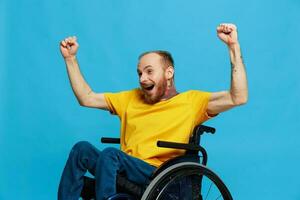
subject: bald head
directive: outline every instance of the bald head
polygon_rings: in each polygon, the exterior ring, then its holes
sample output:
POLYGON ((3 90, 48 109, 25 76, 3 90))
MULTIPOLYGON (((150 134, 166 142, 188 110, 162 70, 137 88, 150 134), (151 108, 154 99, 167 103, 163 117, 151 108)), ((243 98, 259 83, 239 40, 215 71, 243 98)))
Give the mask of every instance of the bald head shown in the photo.
POLYGON ((159 56, 160 58, 160 60, 165 68, 169 67, 170 66, 174 67, 174 61, 172 57, 171 53, 170 53, 167 51, 157 50, 153 50, 155 51, 150 51, 142 53, 139 57, 139 64, 141 60, 141 59, 147 55, 151 54, 155 54, 159 56))

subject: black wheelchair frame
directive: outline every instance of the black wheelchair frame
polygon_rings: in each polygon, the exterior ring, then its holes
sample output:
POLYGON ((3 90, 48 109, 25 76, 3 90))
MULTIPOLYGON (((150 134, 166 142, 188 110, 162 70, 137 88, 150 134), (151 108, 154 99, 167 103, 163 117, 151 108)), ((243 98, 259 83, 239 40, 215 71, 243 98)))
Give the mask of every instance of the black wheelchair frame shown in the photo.
MULTIPOLYGON (((139 199, 144 200, 152 200, 156 199, 163 200, 203 200, 208 198, 210 194, 212 186, 216 187, 218 194, 212 198, 217 199, 232 200, 232 197, 228 189, 221 179, 211 170, 206 167, 208 157, 205 149, 200 145, 201 137, 205 132, 215 134, 215 128, 198 124, 194 129, 188 144, 178 143, 166 141, 157 141, 157 147, 181 149, 187 150, 185 154, 169 160, 156 169, 150 178, 151 182, 146 186, 140 186, 126 179, 126 176, 122 174, 118 174, 117 179, 117 194, 107 200, 135 200, 139 199), (205 194, 202 187, 205 178, 211 182, 208 189, 205 194)), ((95 199, 95 179, 84 176, 84 186, 81 193, 82 199, 86 200, 95 199)), ((101 138, 101 143, 109 143, 120 144, 120 138, 101 138)))

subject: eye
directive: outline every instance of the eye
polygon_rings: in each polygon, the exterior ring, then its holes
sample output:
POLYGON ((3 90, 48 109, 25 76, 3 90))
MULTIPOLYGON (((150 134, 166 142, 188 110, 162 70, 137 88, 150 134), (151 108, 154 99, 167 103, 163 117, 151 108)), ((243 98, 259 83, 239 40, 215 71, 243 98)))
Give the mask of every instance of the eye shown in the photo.
POLYGON ((138 72, 138 76, 141 77, 142 73, 140 72, 138 72))
POLYGON ((152 74, 153 72, 154 71, 150 69, 148 70, 147 71, 148 74, 152 74))

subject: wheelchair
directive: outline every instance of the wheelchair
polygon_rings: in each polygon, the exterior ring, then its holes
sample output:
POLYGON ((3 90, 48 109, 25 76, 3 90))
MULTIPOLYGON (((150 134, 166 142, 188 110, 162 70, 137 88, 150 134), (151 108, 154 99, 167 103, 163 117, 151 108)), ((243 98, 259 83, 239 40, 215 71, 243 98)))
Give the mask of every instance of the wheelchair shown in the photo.
MULTIPOLYGON (((156 169, 150 178, 150 183, 145 186, 138 185, 126 179, 125 175, 121 174, 118 174, 117 179, 117 188, 118 194, 108 198, 107 200, 188 200, 207 200, 212 199, 217 200, 231 200, 233 199, 227 187, 221 179, 211 170, 206 167, 207 161, 207 152, 200 144, 201 135, 205 133, 215 133, 215 128, 202 125, 198 125, 194 129, 188 144, 177 143, 166 141, 157 141, 157 147, 182 149, 186 150, 185 154, 171 159, 162 164, 159 168, 156 169)), ((95 199, 95 179, 84 176, 84 185, 81 194, 82 200, 88 200, 95 199)), ((120 143, 120 138, 101 138, 101 143, 112 143, 116 144, 120 143)))

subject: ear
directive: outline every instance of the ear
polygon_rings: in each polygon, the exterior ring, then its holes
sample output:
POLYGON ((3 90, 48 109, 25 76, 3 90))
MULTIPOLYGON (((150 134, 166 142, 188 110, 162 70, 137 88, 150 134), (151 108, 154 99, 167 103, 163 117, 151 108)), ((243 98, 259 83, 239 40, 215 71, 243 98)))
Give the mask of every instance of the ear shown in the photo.
POLYGON ((168 66, 165 71, 165 75, 168 80, 173 78, 174 74, 174 67, 172 66, 168 66))

